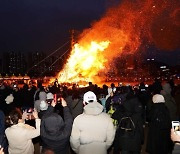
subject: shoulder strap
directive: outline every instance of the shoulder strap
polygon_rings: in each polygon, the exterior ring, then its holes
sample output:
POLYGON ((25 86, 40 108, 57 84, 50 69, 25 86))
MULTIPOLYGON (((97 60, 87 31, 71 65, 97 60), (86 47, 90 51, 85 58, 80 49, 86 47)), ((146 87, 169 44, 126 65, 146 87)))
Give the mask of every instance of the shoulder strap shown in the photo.
POLYGON ((133 128, 135 128, 135 125, 132 119, 130 118, 132 117, 125 117, 121 118, 121 119, 119 123, 120 128, 125 130, 128 131, 133 129, 129 128, 125 128, 124 126, 121 126, 122 121, 125 120, 130 121, 132 125, 133 128))

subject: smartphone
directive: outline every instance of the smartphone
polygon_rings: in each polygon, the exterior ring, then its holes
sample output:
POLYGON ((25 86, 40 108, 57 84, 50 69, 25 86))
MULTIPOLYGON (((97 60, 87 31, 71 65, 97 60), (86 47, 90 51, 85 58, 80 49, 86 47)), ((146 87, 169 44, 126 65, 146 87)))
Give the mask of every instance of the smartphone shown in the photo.
POLYGON ((32 114, 33 110, 33 108, 28 108, 27 111, 27 113, 32 114))
POLYGON ((55 104, 61 103, 62 94, 54 94, 54 101, 57 103, 55 104))
POLYGON ((61 105, 61 102, 62 94, 57 94, 56 96, 57 100, 57 104, 60 103, 61 105))
POLYGON ((54 102, 57 102, 57 96, 58 95, 54 94, 54 102))
POLYGON ((23 107, 22 109, 24 113, 25 111, 29 114, 32 114, 33 110, 33 108, 29 107, 23 107))
POLYGON ((180 135, 180 122, 178 121, 172 121, 172 128, 173 128, 175 133, 179 135, 180 135))
POLYGON ((50 99, 46 100, 47 103, 50 104, 52 103, 53 99, 50 99))

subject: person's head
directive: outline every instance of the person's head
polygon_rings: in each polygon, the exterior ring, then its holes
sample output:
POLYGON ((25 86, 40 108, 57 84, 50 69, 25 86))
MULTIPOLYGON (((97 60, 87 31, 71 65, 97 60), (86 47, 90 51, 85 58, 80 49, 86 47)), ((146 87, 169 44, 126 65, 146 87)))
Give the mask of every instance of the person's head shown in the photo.
POLYGON ((105 98, 105 95, 104 94, 100 94, 99 97, 99 99, 101 99, 105 98))
POLYGON ((28 90, 29 87, 28 84, 24 84, 23 87, 24 90, 28 90))
POLYGON ((40 110, 43 111, 47 110, 48 108, 48 103, 46 101, 42 100, 40 103, 40 110))
POLYGON ((39 100, 44 100, 45 102, 47 95, 46 97, 46 93, 43 91, 42 90, 39 94, 39 100))
POLYGON ((166 94, 171 94, 171 90, 172 92, 171 87, 169 83, 165 83, 164 85, 163 83, 162 89, 163 87, 163 92, 164 90, 166 94))
POLYGON ((114 88, 115 86, 115 84, 113 83, 111 83, 111 88, 114 88))
POLYGON ((89 82, 89 86, 92 86, 92 82, 89 82))
POLYGON ((54 98, 54 96, 50 91, 48 94, 47 92, 46 98, 46 102, 49 104, 51 104, 54 98))
POLYGON ((57 113, 53 112, 54 113, 46 114, 43 116, 43 120, 41 122, 41 136, 43 137, 47 137, 47 136, 51 137, 51 138, 56 136, 61 133, 62 133, 62 129, 64 128, 65 124, 61 116, 57 113))
POLYGON ((85 93, 83 97, 83 104, 86 105, 90 103, 97 102, 97 100, 96 95, 91 91, 89 91, 85 93))
POLYGON ((22 118, 22 114, 21 110, 16 108, 17 109, 12 110, 9 115, 9 122, 8 120, 9 125, 13 125, 18 124, 19 120, 23 119, 22 118))
POLYGON ((164 103, 165 101, 165 100, 163 96, 164 95, 156 94, 152 97, 153 104, 154 103, 164 103))

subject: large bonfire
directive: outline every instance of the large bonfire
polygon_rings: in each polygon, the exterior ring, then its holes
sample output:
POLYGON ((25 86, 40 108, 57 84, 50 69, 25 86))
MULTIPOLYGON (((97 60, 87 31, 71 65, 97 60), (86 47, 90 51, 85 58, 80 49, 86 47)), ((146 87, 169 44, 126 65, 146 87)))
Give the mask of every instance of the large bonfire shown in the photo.
POLYGON ((59 82, 66 82, 71 83, 83 81, 103 81, 103 76, 107 71, 111 69, 112 65, 111 64, 116 57, 121 55, 122 53, 131 54, 138 52, 139 48, 143 45, 144 40, 146 40, 146 46, 152 44, 161 49, 166 50, 173 50, 179 47, 180 42, 179 31, 180 27, 180 22, 178 17, 180 14, 180 5, 179 0, 141 0, 129 1, 123 0, 118 6, 110 8, 102 18, 98 21, 92 24, 91 28, 84 30, 79 37, 78 43, 74 44, 74 45, 69 58, 63 69, 59 72, 58 77, 59 82))

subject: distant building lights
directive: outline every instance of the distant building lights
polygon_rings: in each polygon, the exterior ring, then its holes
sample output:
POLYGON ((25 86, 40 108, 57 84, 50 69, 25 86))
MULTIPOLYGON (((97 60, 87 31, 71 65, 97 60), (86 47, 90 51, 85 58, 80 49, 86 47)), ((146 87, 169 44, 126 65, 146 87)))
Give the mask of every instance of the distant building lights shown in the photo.
POLYGON ((162 69, 166 68, 166 66, 160 66, 161 70, 162 69))
POLYGON ((169 69, 164 69, 161 71, 166 72, 164 71, 169 71, 169 69))

